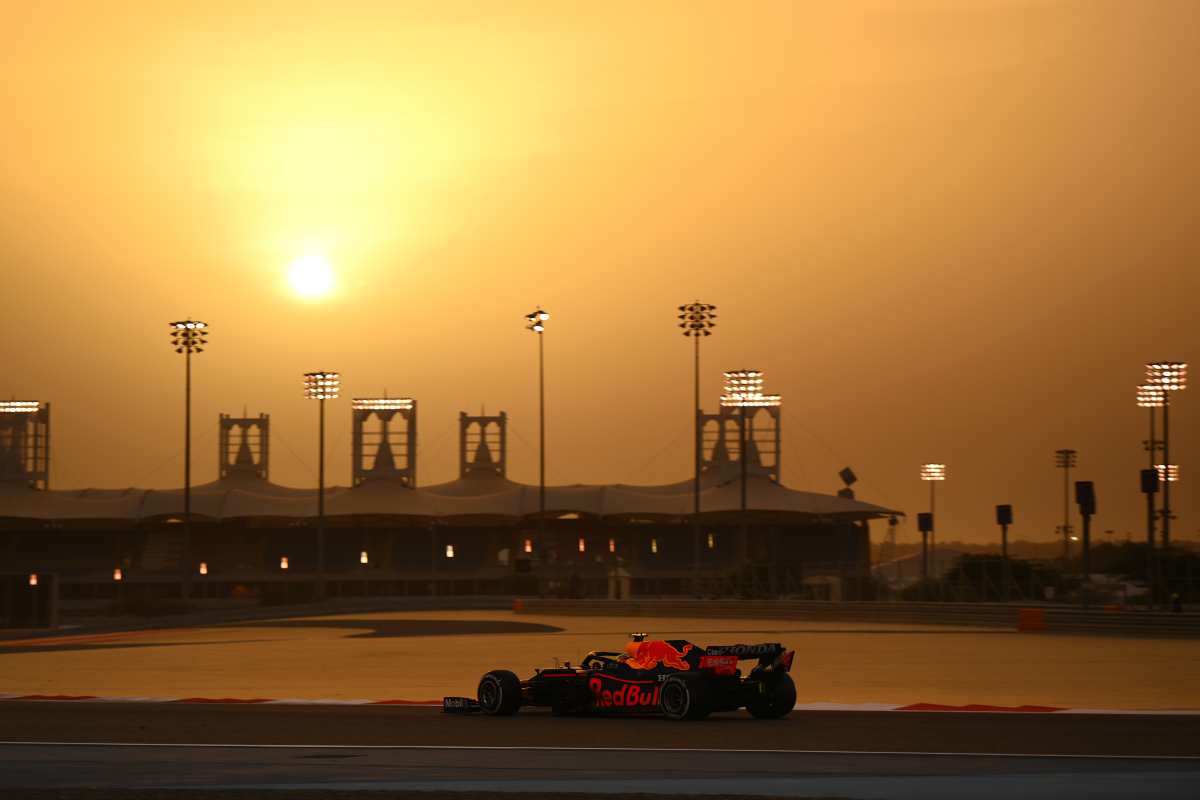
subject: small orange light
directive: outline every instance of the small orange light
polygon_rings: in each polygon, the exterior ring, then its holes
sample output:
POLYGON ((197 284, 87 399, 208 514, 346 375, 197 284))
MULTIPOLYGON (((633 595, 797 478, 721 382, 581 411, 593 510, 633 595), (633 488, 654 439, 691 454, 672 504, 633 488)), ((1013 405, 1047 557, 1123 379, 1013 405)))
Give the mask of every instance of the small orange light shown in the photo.
POLYGON ((361 551, 359 560, 361 564, 365 565, 369 563, 369 556, 367 551, 361 551))
POLYGON ((580 537, 578 541, 578 550, 582 553, 586 551, 586 542, 584 537, 580 537))
POLYGON ((288 556, 282 556, 280 559, 280 566, 279 564, 281 570, 288 570, 289 566, 288 556))
POLYGON ((615 539, 611 538, 608 541, 608 549, 610 553, 615 553, 616 549, 616 544, 615 539))
POLYGON ((454 544, 447 544, 445 550, 446 558, 451 559, 455 557, 454 544))
POLYGON ((119 567, 113 570, 112 579, 115 581, 119 582, 123 580, 123 574, 122 569, 119 567))
POLYGON ((208 575, 208 567, 206 562, 201 562, 199 566, 199 571, 198 569, 200 575, 208 575))
POLYGON ((38 576, 35 572, 29 575, 28 582, 30 586, 38 586, 38 576))
POLYGON ((532 540, 528 538, 524 540, 523 549, 526 554, 532 553, 533 546, 532 544, 532 540))

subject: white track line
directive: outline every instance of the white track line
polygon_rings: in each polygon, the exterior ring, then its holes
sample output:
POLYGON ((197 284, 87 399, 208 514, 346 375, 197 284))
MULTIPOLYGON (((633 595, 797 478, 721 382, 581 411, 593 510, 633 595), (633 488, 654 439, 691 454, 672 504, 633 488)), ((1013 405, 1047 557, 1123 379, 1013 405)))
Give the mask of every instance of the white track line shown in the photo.
POLYGON ((617 747, 584 746, 580 747, 553 746, 459 745, 386 745, 199 743, 75 742, 15 741, 0 741, 1 746, 85 747, 183 749, 271 749, 294 750, 317 749, 348 750, 410 750, 425 751, 448 750, 472 751, 615 752, 693 753, 712 754, 726 753, 747 754, 903 756, 1051 759, 1151 760, 1200 761, 1200 756, 1154 755, 1011 753, 932 751, 799 750, 775 749, 617 747))

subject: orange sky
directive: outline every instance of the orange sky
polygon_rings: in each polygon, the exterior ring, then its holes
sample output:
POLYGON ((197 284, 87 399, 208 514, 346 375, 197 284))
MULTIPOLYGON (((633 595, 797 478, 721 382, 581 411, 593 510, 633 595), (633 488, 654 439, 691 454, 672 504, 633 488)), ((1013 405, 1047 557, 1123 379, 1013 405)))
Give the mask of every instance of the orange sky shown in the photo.
MULTIPOLYGON (((536 344, 520 317, 539 302, 555 314, 546 334, 550 482, 660 482, 685 478, 690 467, 690 348, 674 327, 674 306, 696 298, 719 304, 720 326, 704 348, 704 397, 715 407, 722 368, 765 369, 768 390, 784 395, 784 481, 793 487, 832 492, 846 463, 859 473, 861 498, 917 512, 927 503, 919 462, 947 461, 951 478, 939 488, 939 539, 993 539, 992 505, 1014 503, 1018 538, 1050 538, 1062 503, 1053 449, 1078 448, 1082 476, 1098 482, 1097 530, 1144 531, 1137 477, 1146 417, 1132 402, 1145 359, 1199 360, 1197 207, 1200 76, 1194 64, 1198 3, 1021 0, 729 3, 289 3, 28 4, 5 15, 0 93, 5 144, 0 150, 0 252, 6 303, 0 322, 0 394, 54 403, 53 486, 173 486, 182 468, 182 360, 169 349, 167 321, 191 314, 212 324, 212 347, 196 360, 195 478, 214 477, 217 412, 270 412, 275 433, 271 476, 283 484, 314 482, 316 409, 300 397, 303 371, 340 369, 347 395, 408 394, 420 400, 422 484, 454 476, 458 410, 509 411, 512 478, 536 481, 536 344), (283 279, 290 260, 321 250, 338 271, 338 292, 323 302, 300 303, 283 279)), ((1181 464, 1175 535, 1197 537, 1200 505, 1187 487, 1199 479, 1200 385, 1176 398, 1173 459, 1181 464)), ((331 407, 329 476, 349 481, 349 401, 331 407)))

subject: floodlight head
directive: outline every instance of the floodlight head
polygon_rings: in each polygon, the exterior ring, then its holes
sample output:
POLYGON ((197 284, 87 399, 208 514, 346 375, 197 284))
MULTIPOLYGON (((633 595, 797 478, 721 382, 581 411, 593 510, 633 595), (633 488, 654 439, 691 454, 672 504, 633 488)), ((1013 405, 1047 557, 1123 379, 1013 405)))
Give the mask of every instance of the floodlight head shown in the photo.
POLYGON ((946 465, 942 463, 927 463, 921 465, 920 474, 921 480, 928 481, 944 481, 946 478, 946 465))
POLYGON ((1187 364, 1182 362, 1162 362, 1147 363, 1147 376, 1150 383, 1158 386, 1165 392, 1182 390, 1186 388, 1187 370, 1187 364))
POLYGON ((524 317, 527 322, 527 329, 539 334, 545 330, 545 323, 549 318, 549 313, 539 307, 524 317))
POLYGON ((0 413, 21 414, 35 413, 41 409, 41 405, 40 401, 31 401, 11 400, 9 401, 0 401, 0 413))
POLYGON ((304 374, 304 390, 306 398, 320 400, 335 399, 339 396, 340 384, 340 374, 335 372, 323 371, 304 374))
POLYGON ((203 346, 207 344, 207 324, 201 321, 188 319, 168 323, 171 329, 172 345, 177 353, 198 353, 203 351, 203 346))
POLYGON ((1171 483, 1179 481, 1179 465, 1175 464, 1165 465, 1167 464, 1156 464, 1155 467, 1158 475, 1158 479, 1160 483, 1166 482, 1171 483))
POLYGON ((682 334, 687 337, 698 337, 711 335, 711 328, 715 327, 715 305, 698 302, 682 305, 677 308, 681 313, 677 316, 682 322, 677 326, 684 329, 682 334))
POLYGON ((737 370, 724 372, 725 386, 725 391, 719 400, 722 407, 776 407, 781 405, 781 395, 766 395, 762 393, 763 377, 763 372, 756 370, 737 370))
POLYGON ((1164 402, 1164 392, 1162 387, 1157 384, 1150 383, 1137 386, 1136 394, 1137 406, 1145 408, 1158 408, 1163 406, 1164 402))
POLYGON ((352 410, 381 411, 404 411, 411 410, 414 406, 415 402, 413 398, 354 398, 352 402, 352 410))
POLYGON ((1073 449, 1060 449, 1055 451, 1056 457, 1056 467, 1067 469, 1073 468, 1077 466, 1077 452, 1073 449))

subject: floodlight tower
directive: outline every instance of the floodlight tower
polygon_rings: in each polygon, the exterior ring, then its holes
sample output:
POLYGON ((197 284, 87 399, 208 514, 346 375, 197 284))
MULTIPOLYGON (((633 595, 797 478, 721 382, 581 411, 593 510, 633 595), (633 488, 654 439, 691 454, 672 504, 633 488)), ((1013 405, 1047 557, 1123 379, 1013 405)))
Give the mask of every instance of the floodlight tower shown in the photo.
MULTIPOLYGON (((920 472, 920 479, 929 483, 930 493, 929 511, 931 520, 935 519, 935 489, 937 482, 946 481, 946 465, 942 463, 926 463, 921 465, 920 472)), ((936 554, 936 534, 935 533, 930 549, 936 554)), ((936 569, 936 555, 934 559, 936 569)))
POLYGON ((318 495, 317 538, 317 595, 321 598, 324 594, 324 484, 325 450, 325 400, 338 398, 340 387, 340 373, 326 371, 305 373, 304 379, 305 398, 317 400, 319 409, 318 495))
POLYGON ((378 478, 396 479, 407 488, 416 488, 417 418, 417 404, 414 398, 391 398, 385 397, 367 398, 354 398, 352 404, 352 485, 357 486, 367 480, 378 478), (378 431, 367 429, 373 416, 379 423, 378 431))
POLYGON ((692 420, 695 440, 692 444, 694 451, 692 469, 692 570, 698 574, 693 583, 697 583, 700 566, 700 473, 704 460, 704 443, 702 438, 700 400, 700 340, 707 336, 712 336, 712 329, 716 327, 716 306, 698 301, 679 306, 679 327, 683 328, 683 335, 692 340, 692 385, 693 389, 692 408, 692 420))
POLYGON ((544 381, 544 357, 543 334, 550 314, 539 307, 525 316, 527 330, 537 333, 538 349, 539 410, 539 504, 538 529, 539 541, 544 544, 545 538, 545 404, 544 381))
MULTIPOLYGON (((1187 371, 1187 364, 1182 362, 1160 362, 1147 363, 1147 377, 1150 384, 1158 386, 1162 390, 1163 448, 1163 461, 1167 464, 1171 463, 1169 447, 1169 421, 1170 393, 1186 389, 1187 371)), ((1164 548, 1170 547, 1170 531, 1172 515, 1170 501, 1170 481, 1163 482, 1163 505, 1162 544, 1164 548)))
POLYGON ((207 343, 208 325, 202 321, 187 319, 169 323, 171 328, 172 344, 176 352, 185 355, 185 442, 184 465, 184 536, 183 577, 182 591, 185 601, 190 595, 191 573, 191 534, 190 471, 191 439, 190 434, 191 412, 191 354, 202 352, 207 343))
POLYGON ((0 482, 11 482, 25 485, 32 489, 47 490, 49 482, 50 429, 50 404, 40 401, 14 400, 0 401, 0 482))
POLYGON ((781 405, 781 396, 762 394, 763 372, 756 370, 739 370, 724 372, 725 390, 719 401, 722 407, 739 409, 739 434, 740 492, 740 505, 742 513, 747 510, 747 498, 748 452, 752 436, 749 430, 752 415, 759 408, 777 407, 781 405))
POLYGON ((1063 562, 1065 567, 1070 558, 1070 546, 1072 527, 1070 523, 1070 483, 1069 478, 1070 470, 1077 466, 1077 451, 1073 449, 1060 449, 1055 451, 1056 458, 1055 462, 1056 468, 1064 469, 1064 521, 1061 527, 1063 539, 1063 562))

